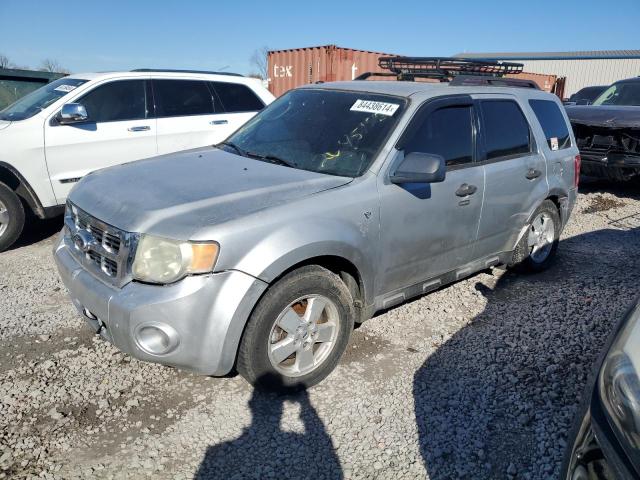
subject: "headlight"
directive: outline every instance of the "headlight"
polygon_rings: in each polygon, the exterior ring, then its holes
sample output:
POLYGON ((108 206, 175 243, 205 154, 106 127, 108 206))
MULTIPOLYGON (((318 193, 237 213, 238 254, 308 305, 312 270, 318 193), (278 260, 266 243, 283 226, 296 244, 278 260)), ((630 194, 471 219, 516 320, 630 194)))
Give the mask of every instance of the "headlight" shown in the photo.
POLYGON ((639 376, 640 368, 640 304, 638 304, 630 314, 613 343, 603 363, 599 376, 598 384, 599 394, 612 425, 620 439, 627 444, 626 446, 635 451, 640 453, 640 380, 639 376))
POLYGON ((132 269, 133 277, 141 281, 155 283, 172 283, 190 274, 205 273, 212 271, 218 256, 219 248, 218 244, 214 242, 183 242, 147 235, 142 235, 138 244, 132 269))

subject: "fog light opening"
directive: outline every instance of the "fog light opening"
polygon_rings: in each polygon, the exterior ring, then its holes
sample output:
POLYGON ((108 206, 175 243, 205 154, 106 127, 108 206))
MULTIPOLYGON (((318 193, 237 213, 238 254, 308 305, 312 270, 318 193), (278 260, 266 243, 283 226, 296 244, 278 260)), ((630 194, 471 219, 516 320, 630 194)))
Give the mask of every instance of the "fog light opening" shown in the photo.
POLYGON ((135 337, 138 345, 142 350, 151 355, 163 355, 168 353, 174 349, 178 344, 178 336, 176 331, 172 328, 166 325, 160 324, 145 324, 136 329, 135 337))

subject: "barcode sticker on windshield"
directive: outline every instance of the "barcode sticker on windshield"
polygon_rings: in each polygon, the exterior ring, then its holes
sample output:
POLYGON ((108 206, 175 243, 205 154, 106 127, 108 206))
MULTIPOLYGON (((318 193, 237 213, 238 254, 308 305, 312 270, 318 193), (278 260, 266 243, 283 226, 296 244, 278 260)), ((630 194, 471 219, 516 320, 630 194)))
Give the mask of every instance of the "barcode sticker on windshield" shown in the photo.
POLYGON ((64 84, 55 88, 54 90, 57 91, 68 93, 72 91, 77 87, 73 85, 64 85, 64 84))
POLYGON ((550 140, 550 149, 554 151, 559 149, 559 142, 557 137, 551 137, 550 140))
POLYGON ((396 111, 399 107, 399 104, 390 103, 373 101, 358 99, 349 110, 370 113, 379 114, 387 116, 393 116, 396 111))

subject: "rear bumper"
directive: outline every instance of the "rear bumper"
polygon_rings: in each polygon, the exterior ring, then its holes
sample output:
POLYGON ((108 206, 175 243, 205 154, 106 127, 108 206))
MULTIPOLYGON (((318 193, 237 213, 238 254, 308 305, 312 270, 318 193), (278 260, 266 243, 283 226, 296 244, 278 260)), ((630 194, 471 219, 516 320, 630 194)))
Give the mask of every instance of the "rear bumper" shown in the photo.
POLYGON ((233 366, 240 338, 246 322, 255 304, 267 287, 265 282, 238 271, 230 271, 214 274, 188 277, 174 284, 162 286, 131 282, 120 289, 104 284, 81 266, 72 256, 63 242, 59 242, 54 251, 55 260, 61 277, 74 304, 89 326, 121 350, 141 360, 165 364, 209 375, 223 375, 229 372, 233 366), (169 350, 160 354, 152 353, 146 348, 141 332, 148 331, 150 327, 158 328, 168 336, 169 350))

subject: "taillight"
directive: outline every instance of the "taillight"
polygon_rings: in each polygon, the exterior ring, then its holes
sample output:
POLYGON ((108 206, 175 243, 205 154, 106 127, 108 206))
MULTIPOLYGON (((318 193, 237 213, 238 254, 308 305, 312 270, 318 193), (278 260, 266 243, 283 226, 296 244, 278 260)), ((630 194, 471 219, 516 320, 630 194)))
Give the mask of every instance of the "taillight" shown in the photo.
POLYGON ((581 161, 581 157, 580 155, 576 155, 574 159, 574 187, 577 188, 579 184, 580 177, 581 161))

